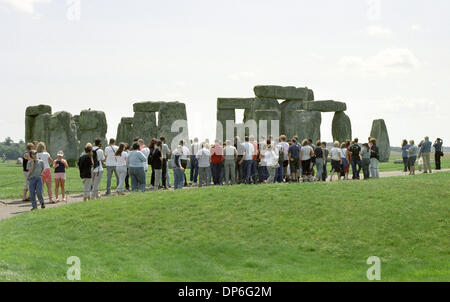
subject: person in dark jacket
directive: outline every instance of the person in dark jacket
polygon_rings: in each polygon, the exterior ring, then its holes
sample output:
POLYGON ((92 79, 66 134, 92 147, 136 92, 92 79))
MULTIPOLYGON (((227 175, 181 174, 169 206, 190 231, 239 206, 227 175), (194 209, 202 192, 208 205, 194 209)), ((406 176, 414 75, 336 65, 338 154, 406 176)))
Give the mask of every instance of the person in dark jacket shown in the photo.
POLYGON ((83 183, 83 202, 91 199, 90 195, 92 184, 92 169, 94 165, 93 158, 92 148, 92 144, 88 143, 85 147, 84 153, 80 157, 78 161, 78 166, 80 173, 80 177, 83 183))
POLYGON ((442 150, 443 140, 439 138, 438 137, 433 145, 433 146, 435 149, 435 160, 436 170, 441 170, 441 158, 444 155, 442 150))

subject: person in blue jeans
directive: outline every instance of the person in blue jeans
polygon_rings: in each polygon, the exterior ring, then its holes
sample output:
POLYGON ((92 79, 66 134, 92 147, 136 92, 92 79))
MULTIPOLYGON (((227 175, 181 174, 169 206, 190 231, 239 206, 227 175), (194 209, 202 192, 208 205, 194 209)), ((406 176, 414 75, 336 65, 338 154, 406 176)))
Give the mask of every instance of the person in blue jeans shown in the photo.
POLYGON ((358 143, 358 139, 356 138, 355 138, 351 145, 349 150, 351 153, 351 162, 352 170, 353 176, 352 174, 352 179, 356 179, 359 180, 360 178, 361 164, 361 160, 360 156, 361 148, 358 143))
POLYGON ((181 146, 178 146, 172 155, 173 164, 174 182, 174 188, 175 190, 180 189, 182 189, 184 184, 184 169, 181 164, 181 160, 180 160, 182 152, 181 146))
POLYGON ((29 180, 29 186, 30 198, 32 205, 32 211, 37 209, 36 194, 43 210, 45 206, 42 190, 43 186, 42 185, 42 176, 44 169, 44 164, 42 160, 38 160, 36 151, 32 150, 30 153, 30 160, 27 165, 27 168, 29 172, 28 178, 29 180))
POLYGON ((194 138, 194 141, 192 145, 191 143, 190 158, 190 183, 197 184, 199 168, 198 163, 196 156, 200 149, 200 145, 198 141, 198 138, 194 138))
POLYGON ((143 164, 147 162, 147 159, 143 153, 139 150, 140 148, 139 143, 135 142, 132 148, 134 150, 127 155, 127 162, 129 169, 129 173, 131 180, 132 191, 138 191, 144 192, 146 187, 146 177, 143 164))

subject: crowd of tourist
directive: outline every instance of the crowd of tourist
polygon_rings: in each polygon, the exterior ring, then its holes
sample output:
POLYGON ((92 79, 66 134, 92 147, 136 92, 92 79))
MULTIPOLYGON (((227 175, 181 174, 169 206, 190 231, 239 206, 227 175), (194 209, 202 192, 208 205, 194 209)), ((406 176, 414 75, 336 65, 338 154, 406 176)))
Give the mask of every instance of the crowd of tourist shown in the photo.
MULTIPOLYGON (((310 138, 300 141, 297 135, 289 139, 283 134, 278 139, 261 137, 258 143, 252 136, 246 136, 243 142, 238 136, 223 143, 217 139, 212 144, 207 140, 200 142, 196 137, 188 146, 182 139, 174 150, 170 150, 164 137, 152 139, 147 146, 142 139, 136 138, 131 146, 126 143, 116 144, 115 139, 110 140, 108 146, 104 147, 100 139, 96 139, 93 144, 87 143, 77 163, 83 187, 83 201, 100 198, 99 185, 106 168, 106 195, 112 195, 112 179, 114 174, 116 181, 116 193, 121 196, 126 191, 139 191, 167 189, 171 187, 169 169, 173 170, 173 186, 175 190, 193 186, 225 185, 271 183, 307 182, 332 180, 335 175, 337 180, 348 180, 351 166, 353 180, 361 179, 360 170, 364 179, 379 178, 379 149, 375 138, 369 137, 367 143, 360 143, 357 138, 341 142, 335 141, 329 150, 326 142, 318 141, 314 143, 310 138), (150 165, 151 169, 150 180, 146 179, 150 165), (189 163, 189 175, 185 174, 189 163)), ((62 150, 58 151, 57 157, 54 161, 43 142, 27 143, 26 151, 23 157, 23 169, 25 180, 23 195, 23 201, 31 201, 33 210, 37 209, 37 199, 45 209, 43 194, 45 183, 50 203, 65 201, 65 190, 66 170, 69 166, 62 150), (52 167, 54 171, 55 187, 55 199, 52 190, 52 167)), ((405 172, 415 175, 415 164, 418 157, 423 161, 424 173, 431 173, 431 146, 435 148, 435 158, 436 170, 441 168, 442 147, 443 141, 438 138, 433 145, 427 136, 417 147, 413 140, 402 142, 402 154, 405 172)))

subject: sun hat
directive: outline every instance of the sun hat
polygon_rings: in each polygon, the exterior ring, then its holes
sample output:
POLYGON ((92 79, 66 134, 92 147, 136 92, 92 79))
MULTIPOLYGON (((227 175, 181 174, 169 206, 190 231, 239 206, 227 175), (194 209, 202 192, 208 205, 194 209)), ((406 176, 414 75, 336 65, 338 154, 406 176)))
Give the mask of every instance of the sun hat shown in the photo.
POLYGON ((64 152, 62 151, 58 151, 57 156, 59 156, 63 157, 64 156, 64 152))

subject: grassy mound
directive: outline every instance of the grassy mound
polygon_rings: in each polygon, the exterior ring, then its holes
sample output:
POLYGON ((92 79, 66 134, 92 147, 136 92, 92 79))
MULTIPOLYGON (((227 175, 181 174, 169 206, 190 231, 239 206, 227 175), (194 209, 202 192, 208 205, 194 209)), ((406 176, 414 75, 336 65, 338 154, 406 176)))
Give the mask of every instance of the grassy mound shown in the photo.
POLYGON ((68 256, 78 256, 81 260, 81 281, 366 281, 367 259, 371 255, 381 257, 381 281, 450 281, 449 246, 450 172, 412 177, 397 177, 367 181, 277 185, 241 186, 140 194, 76 204, 24 214, 0 222, 0 280, 66 281, 67 261, 68 256))

